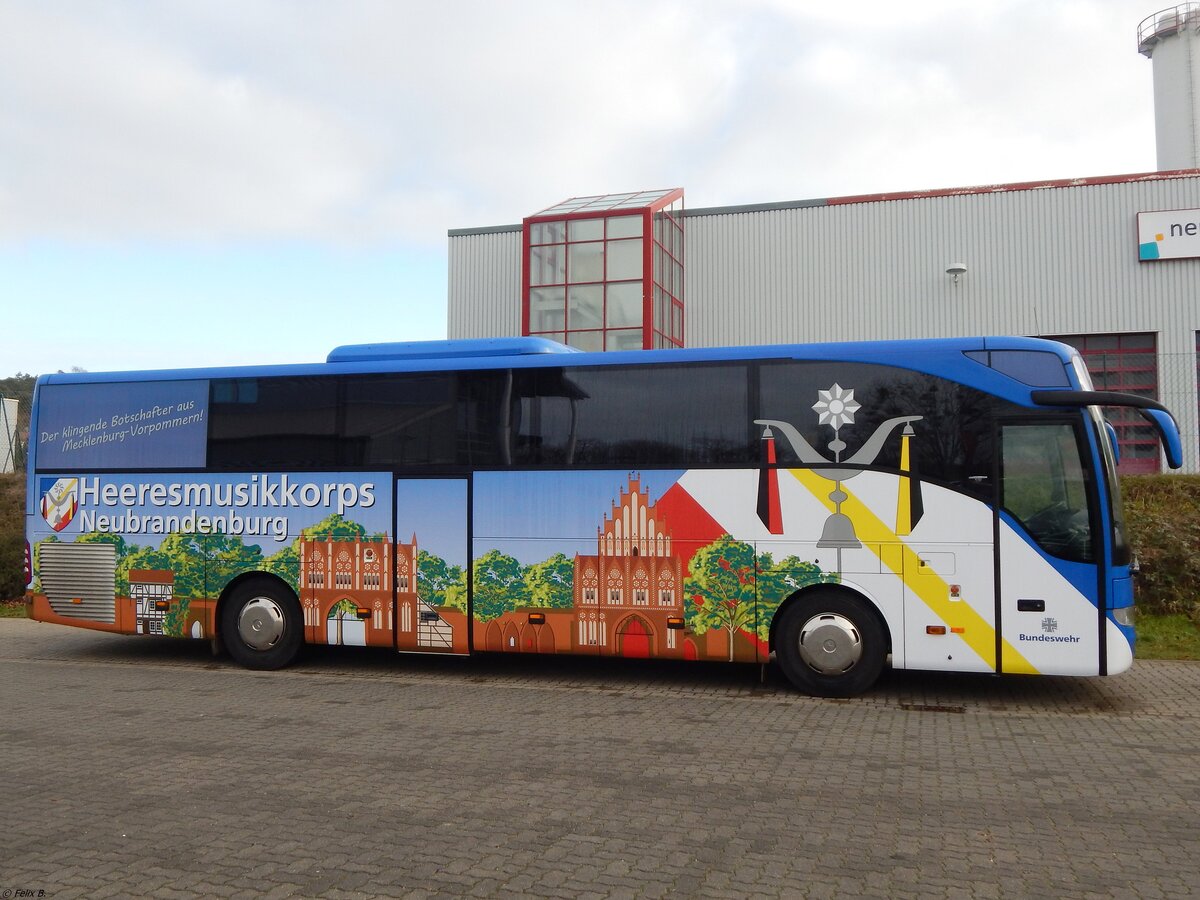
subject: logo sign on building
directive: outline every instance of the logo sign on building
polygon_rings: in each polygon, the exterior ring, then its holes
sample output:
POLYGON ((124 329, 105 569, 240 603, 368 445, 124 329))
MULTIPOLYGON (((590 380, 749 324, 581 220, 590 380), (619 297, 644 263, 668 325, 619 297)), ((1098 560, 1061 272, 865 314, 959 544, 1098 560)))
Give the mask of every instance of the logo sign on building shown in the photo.
POLYGON ((1182 209, 1161 211, 1141 212, 1137 214, 1138 229, 1139 257, 1140 261, 1153 261, 1167 259, 1200 258, 1200 209, 1182 209))

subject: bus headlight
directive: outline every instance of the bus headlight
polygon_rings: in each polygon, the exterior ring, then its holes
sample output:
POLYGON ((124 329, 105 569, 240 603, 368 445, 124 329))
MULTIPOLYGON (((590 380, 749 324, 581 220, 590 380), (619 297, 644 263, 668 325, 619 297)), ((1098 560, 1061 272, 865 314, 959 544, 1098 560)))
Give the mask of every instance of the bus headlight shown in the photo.
POLYGON ((1132 605, 1119 608, 1112 610, 1113 619, 1117 624, 1128 627, 1133 627, 1135 623, 1136 607, 1132 605))

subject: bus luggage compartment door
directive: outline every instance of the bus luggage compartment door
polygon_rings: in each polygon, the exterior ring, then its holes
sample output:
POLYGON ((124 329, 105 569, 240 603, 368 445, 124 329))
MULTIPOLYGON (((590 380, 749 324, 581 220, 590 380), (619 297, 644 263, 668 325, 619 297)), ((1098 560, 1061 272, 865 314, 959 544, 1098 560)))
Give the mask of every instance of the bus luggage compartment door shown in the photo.
POLYGON ((904 558, 905 608, 905 664, 907 668, 967 672, 992 672, 996 670, 995 627, 994 556, 992 542, 916 545, 904 558))

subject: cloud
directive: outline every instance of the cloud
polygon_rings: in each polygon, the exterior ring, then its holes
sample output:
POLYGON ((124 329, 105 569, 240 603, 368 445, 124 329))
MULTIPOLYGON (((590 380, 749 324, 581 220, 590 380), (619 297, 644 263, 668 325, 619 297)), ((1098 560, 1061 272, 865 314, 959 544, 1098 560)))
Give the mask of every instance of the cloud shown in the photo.
POLYGON ((774 59, 775 66, 752 74, 753 89, 739 90, 740 110, 730 116, 730 139, 690 182, 715 186, 726 202, 749 202, 1144 171, 1154 168, 1150 67, 1131 47, 1135 22, 1126 19, 1122 3, 1009 3, 968 6, 957 4, 855 4, 836 16, 807 4, 761 3, 763 14, 774 16, 772 27, 761 33, 757 57, 774 59), (740 172, 738 180, 720 177, 727 172, 740 172))
POLYGON ((570 195, 683 185, 696 206, 1153 169, 1150 66, 1132 47, 1136 24, 1124 2, 863 3, 826 7, 775 0, 696 0, 420 4, 366 1, 335 4, 262 0, 253 4, 180 0, 169 3, 48 3, 6 6, 0 57, 0 238, 217 240, 295 238, 354 243, 402 240, 440 246, 448 228, 511 222, 570 195))
POLYGON ((78 17, 38 5, 11 10, 0 52, 0 80, 13 86, 0 127, 0 166, 5 174, 5 236, 26 235, 98 238, 161 235, 195 238, 271 233, 294 236, 318 229, 326 212, 360 192, 367 155, 348 129, 334 127, 328 111, 254 80, 203 63, 177 43, 157 40, 154 33, 100 16, 78 17))

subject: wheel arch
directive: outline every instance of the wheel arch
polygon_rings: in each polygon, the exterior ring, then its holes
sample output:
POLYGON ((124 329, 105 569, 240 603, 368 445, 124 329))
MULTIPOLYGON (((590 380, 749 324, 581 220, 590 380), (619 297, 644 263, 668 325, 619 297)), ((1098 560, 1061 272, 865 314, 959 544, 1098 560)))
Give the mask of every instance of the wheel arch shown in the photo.
MULTIPOLYGON (((289 592, 300 603, 298 595, 293 586, 276 574, 260 570, 255 570, 239 574, 225 584, 219 596, 213 612, 214 631, 220 641, 220 623, 224 608, 233 594, 247 583, 258 582, 275 585, 289 592)), ((303 642, 307 642, 307 634, 305 633, 303 642)))
POLYGON ((893 650, 893 637, 888 622, 873 597, 868 593, 845 584, 821 582, 803 587, 789 595, 776 609, 771 622, 768 639, 769 651, 774 652, 776 648, 777 632, 787 610, 815 592, 826 593, 836 593, 862 601, 877 621, 886 639, 886 653, 891 654, 893 650))

